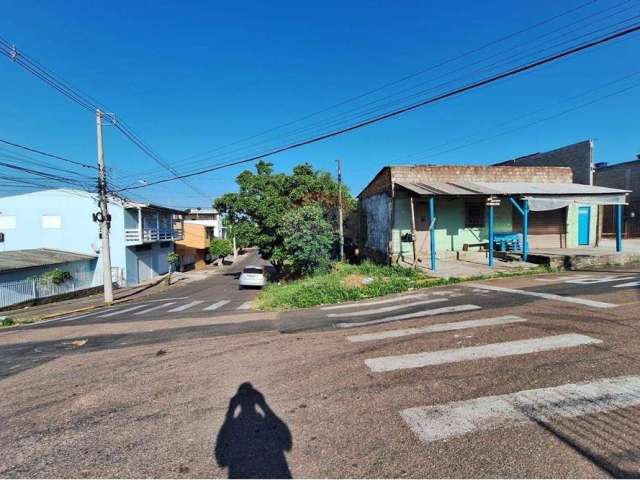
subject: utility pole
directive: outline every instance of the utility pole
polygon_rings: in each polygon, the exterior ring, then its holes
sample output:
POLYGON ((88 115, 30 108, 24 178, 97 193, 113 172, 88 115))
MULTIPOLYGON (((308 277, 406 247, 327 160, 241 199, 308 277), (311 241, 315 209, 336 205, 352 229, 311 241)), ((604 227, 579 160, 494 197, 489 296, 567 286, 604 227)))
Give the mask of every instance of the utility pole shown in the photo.
POLYGON ((340 255, 340 260, 345 261, 344 244, 343 215, 342 188, 342 174, 341 161, 339 158, 337 161, 338 175, 337 177, 338 181, 338 195, 339 209, 338 213, 339 231, 340 255))
POLYGON ((97 108, 96 114, 97 150, 97 157, 99 173, 98 187, 99 191, 99 202, 100 214, 96 216, 100 226, 100 233, 102 244, 101 252, 102 254, 103 279, 104 289, 104 300, 107 305, 113 303, 113 295, 111 271, 110 244, 109 238, 110 222, 110 216, 108 210, 108 203, 106 173, 104 162, 102 122, 103 113, 97 108))

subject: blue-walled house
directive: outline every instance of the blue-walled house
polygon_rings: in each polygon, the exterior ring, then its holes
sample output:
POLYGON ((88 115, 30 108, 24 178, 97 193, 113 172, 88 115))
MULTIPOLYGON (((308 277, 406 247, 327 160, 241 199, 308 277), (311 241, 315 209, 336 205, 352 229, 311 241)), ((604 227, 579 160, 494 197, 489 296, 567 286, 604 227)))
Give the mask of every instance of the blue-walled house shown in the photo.
MULTIPOLYGON (((99 210, 97 195, 74 189, 51 189, 0 197, 0 238, 5 237, 0 244, 0 252, 44 248, 89 255, 97 257, 92 285, 102 285, 102 274, 101 243, 98 224, 93 221, 92 215, 99 210)), ((112 277, 120 286, 131 286, 148 281, 167 272, 169 267, 167 259, 168 254, 174 251, 174 242, 182 238, 182 211, 156 205, 134 202, 112 196, 108 204, 111 217, 110 243, 111 247, 112 277)))

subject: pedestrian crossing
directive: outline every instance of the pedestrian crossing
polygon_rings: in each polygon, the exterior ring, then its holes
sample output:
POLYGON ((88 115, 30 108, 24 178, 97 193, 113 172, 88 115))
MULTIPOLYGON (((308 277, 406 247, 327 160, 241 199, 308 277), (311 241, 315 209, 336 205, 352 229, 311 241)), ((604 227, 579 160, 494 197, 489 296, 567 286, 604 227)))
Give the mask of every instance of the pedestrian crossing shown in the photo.
MULTIPOLYGON (((413 295, 407 303, 408 296, 396 298, 383 304, 369 303, 370 308, 363 309, 357 304, 342 305, 338 308, 326 308, 328 318, 341 319, 341 323, 333 324, 336 328, 381 327, 377 330, 345 336, 345 340, 353 344, 365 344, 363 366, 373 375, 389 375, 395 372, 418 372, 423 369, 460 365, 489 360, 507 362, 533 355, 543 355, 553 352, 561 355, 602 344, 602 339, 574 332, 567 332, 551 335, 542 333, 531 338, 487 343, 443 349, 425 349, 420 347, 407 351, 413 345, 420 345, 419 338, 437 335, 446 343, 449 335, 459 337, 458 332, 465 330, 528 326, 531 319, 512 314, 490 317, 478 315, 482 307, 469 303, 445 305, 457 297, 445 296, 435 302, 413 295), (430 324, 390 329, 389 322, 418 319, 431 320, 430 324), (432 324, 433 316, 465 312, 467 318, 455 318, 432 324), (397 344, 402 353, 376 357, 377 341, 387 354, 397 344), (400 313, 402 307, 410 311, 400 313), (413 341, 399 343, 405 339, 413 341)), ((419 405, 398 411, 399 417, 416 436, 425 443, 454 438, 474 433, 546 422, 558 418, 569 418, 600 413, 627 407, 640 405, 640 376, 593 379, 588 382, 567 384, 434 405, 419 405)), ((588 305, 597 308, 608 308, 608 304, 593 302, 588 305)), ((483 293, 491 291, 479 286, 483 293)))
POLYGON ((246 301, 233 306, 231 299, 218 300, 214 302, 210 303, 203 300, 191 300, 190 302, 188 297, 180 297, 182 298, 170 299, 148 300, 143 303, 130 306, 116 306, 103 310, 99 310, 86 314, 62 318, 56 321, 65 322, 87 318, 104 318, 108 319, 122 315, 134 317, 137 319, 154 314, 192 314, 200 312, 207 313, 219 310, 226 306, 225 311, 235 310, 238 311, 248 311, 252 309, 252 301, 246 301))

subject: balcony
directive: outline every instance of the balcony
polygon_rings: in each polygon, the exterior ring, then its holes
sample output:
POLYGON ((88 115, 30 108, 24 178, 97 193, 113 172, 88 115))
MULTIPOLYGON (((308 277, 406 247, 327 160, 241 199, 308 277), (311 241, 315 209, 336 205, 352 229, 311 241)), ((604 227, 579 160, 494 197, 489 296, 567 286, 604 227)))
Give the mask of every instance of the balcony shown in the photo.
POLYGON ((125 229, 125 242, 129 244, 162 241, 177 241, 182 240, 183 237, 182 230, 176 229, 164 229, 146 228, 144 229, 125 229))

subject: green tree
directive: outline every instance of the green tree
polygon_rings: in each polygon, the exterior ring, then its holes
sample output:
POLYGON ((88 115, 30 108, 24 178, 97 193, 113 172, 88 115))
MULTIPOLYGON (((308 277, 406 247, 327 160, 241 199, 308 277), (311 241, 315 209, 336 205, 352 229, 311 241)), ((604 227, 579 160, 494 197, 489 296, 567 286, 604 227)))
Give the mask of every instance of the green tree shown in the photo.
MULTIPOLYGON (((323 217, 337 231, 338 185, 330 173, 316 170, 309 164, 304 164, 294 167, 292 174, 274 173, 272 164, 261 161, 256 164, 256 173, 248 170, 242 172, 236 179, 239 188, 238 192, 228 193, 215 200, 214 206, 217 210, 225 214, 230 221, 237 225, 244 224, 244 228, 251 231, 252 243, 258 247, 264 258, 271 260, 276 267, 282 267, 283 256, 274 254, 284 243, 285 237, 281 227, 285 215, 298 208, 310 205, 319 206, 323 217)), ((355 202, 344 185, 342 186, 345 211, 345 218, 349 211, 355 207, 355 202)))
POLYGON ((238 223, 233 223, 229 220, 225 218, 226 234, 227 238, 232 239, 235 235, 236 241, 236 247, 241 250, 256 245, 255 240, 257 233, 256 225, 248 219, 243 219, 236 222, 238 223))
POLYGON ((290 211, 283 216, 279 232, 284 239, 282 244, 275 249, 273 257, 283 265, 286 271, 294 276, 303 276, 328 270, 331 263, 331 255, 336 239, 332 225, 325 219, 322 209, 319 205, 308 205, 290 211))
POLYGON ((177 270, 177 265, 178 265, 180 261, 180 257, 174 252, 172 252, 167 255, 167 259, 169 266, 169 270, 167 280, 168 284, 171 284, 171 274, 172 276, 173 271, 177 270))
POLYGON ((209 251, 213 257, 218 257, 221 259, 220 266, 222 266, 225 257, 233 253, 233 247, 231 241, 227 239, 213 239, 209 246, 209 251))

